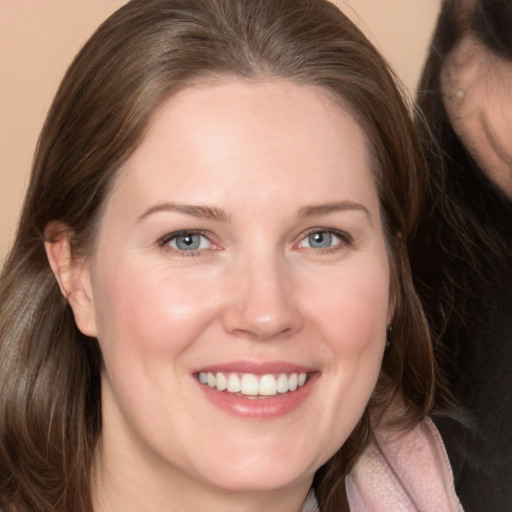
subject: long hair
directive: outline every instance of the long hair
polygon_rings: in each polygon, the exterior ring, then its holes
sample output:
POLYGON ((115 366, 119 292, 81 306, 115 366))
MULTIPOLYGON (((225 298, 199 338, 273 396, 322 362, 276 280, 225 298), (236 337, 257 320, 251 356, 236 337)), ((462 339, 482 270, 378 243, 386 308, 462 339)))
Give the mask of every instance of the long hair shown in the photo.
POLYGON ((414 230, 421 204, 424 161, 409 110, 386 63, 364 36, 333 4, 324 0, 132 0, 110 17, 84 46, 68 70, 50 110, 38 144, 31 178, 14 246, 6 262, 0 282, 0 498, 18 511, 59 512, 74 510, 92 511, 89 480, 96 444, 101 432, 100 352, 97 341, 81 334, 50 270, 44 251, 45 227, 55 219, 70 226, 72 251, 76 255, 92 252, 99 219, 119 169, 142 140, 152 114, 166 98, 189 84, 220 76, 246 80, 281 79, 323 88, 361 123, 371 147, 375 175, 392 270, 392 292, 396 305, 393 323, 393 347, 385 357, 379 381, 363 418, 339 452, 316 475, 314 486, 322 511, 339 510, 345 475, 369 441, 374 423, 399 393, 406 410, 396 421, 406 429, 430 412, 435 391, 436 373, 427 325, 413 286, 404 244, 414 230))
POLYGON ((444 0, 417 92, 419 126, 428 147, 429 169, 424 208, 416 235, 410 242, 409 247, 415 282, 428 318, 442 371, 453 379, 458 370, 458 358, 462 357, 467 339, 478 339, 477 331, 484 330, 496 298, 493 292, 510 272, 512 257, 512 202, 491 180, 474 159, 452 127, 443 101, 440 80, 442 68, 446 58, 464 36, 469 34, 475 37, 494 53, 512 62, 512 3, 506 0, 444 0), (431 144, 432 136, 436 143, 431 144))
MULTIPOLYGON (((427 138, 433 135, 439 147, 429 145, 429 170, 424 211, 415 237, 410 240, 411 263, 417 289, 430 324, 438 364, 458 403, 458 407, 437 418, 437 425, 446 440, 457 491, 463 504, 475 510, 502 510, 510 506, 512 494, 508 484, 511 479, 510 455, 505 448, 510 442, 507 427, 512 409, 507 387, 509 382, 510 340, 512 323, 512 201, 490 178, 475 160, 453 128, 444 104, 441 77, 446 60, 466 36, 476 40, 487 50, 512 65, 512 3, 508 0, 443 0, 437 24, 419 86, 417 99, 420 124, 427 138)), ((477 76, 476 81, 487 82, 493 79, 488 76, 477 76)))

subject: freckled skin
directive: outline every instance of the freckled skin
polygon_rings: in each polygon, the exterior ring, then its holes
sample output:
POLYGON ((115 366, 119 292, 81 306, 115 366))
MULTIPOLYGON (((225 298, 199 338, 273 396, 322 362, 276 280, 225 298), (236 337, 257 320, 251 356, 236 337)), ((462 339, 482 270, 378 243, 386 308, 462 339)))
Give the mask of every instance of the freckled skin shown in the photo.
POLYGON ((155 115, 145 140, 125 165, 105 210, 94 255, 87 261, 80 279, 90 301, 74 308, 80 329, 98 338, 105 362, 102 380, 104 426, 96 484, 98 510, 167 510, 200 510, 219 511, 300 510, 316 470, 342 445, 362 414, 378 377, 384 348, 386 327, 392 316, 389 297, 389 263, 380 219, 378 195, 368 162, 365 136, 350 114, 332 105, 321 91, 280 81, 272 82, 222 82, 186 89, 168 100, 155 115), (268 362, 279 361, 313 368, 319 374, 306 399, 286 414, 267 420, 229 414, 207 398, 194 374, 199 368, 235 361, 268 362), (170 234, 190 229, 202 236, 200 249, 187 254, 170 234), (330 247, 320 249, 311 246, 311 231, 334 233, 330 247), (330 210, 324 206, 341 202, 349 207, 330 210), (192 208, 174 205, 202 205, 192 208))

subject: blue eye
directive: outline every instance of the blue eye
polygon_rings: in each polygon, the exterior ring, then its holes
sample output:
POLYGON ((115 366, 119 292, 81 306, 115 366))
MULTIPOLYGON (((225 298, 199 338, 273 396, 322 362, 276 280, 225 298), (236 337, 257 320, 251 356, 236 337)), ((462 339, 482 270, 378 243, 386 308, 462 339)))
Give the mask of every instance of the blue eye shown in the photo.
POLYGON ((315 249, 327 249, 332 248, 337 246, 343 242, 343 238, 339 235, 332 231, 321 230, 311 232, 300 241, 299 247, 305 247, 315 249))
POLYGON ((200 233, 195 232, 191 232, 183 232, 173 233, 163 238, 159 243, 163 246, 167 246, 178 251, 187 252, 212 248, 212 244, 208 238, 200 233))
POLYGON ((183 235, 175 238, 174 241, 177 248, 181 250, 196 250, 200 248, 201 244, 201 236, 196 234, 186 234, 188 235, 183 235))
POLYGON ((333 234, 328 232, 319 232, 308 235, 308 240, 310 247, 315 248, 326 248, 331 246, 333 241, 333 234))

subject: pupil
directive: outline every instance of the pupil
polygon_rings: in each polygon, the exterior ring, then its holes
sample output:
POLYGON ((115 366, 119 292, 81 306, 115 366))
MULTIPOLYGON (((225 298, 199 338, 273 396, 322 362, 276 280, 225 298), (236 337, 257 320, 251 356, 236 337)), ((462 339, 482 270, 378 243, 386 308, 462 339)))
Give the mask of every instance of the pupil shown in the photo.
POLYGON ((325 232, 321 232, 319 233, 315 233, 309 236, 310 242, 311 247, 321 248, 330 247, 332 240, 332 234, 325 232))
POLYGON ((199 235, 187 235, 176 238, 176 244, 179 249, 186 250, 193 250, 198 248, 200 244, 200 240, 199 235))

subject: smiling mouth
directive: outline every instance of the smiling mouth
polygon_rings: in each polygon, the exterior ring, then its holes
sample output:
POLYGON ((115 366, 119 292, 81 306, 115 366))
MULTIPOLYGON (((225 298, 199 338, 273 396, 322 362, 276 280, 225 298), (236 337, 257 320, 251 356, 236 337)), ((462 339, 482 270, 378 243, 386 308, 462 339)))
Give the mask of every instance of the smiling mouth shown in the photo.
POLYGON ((305 385, 308 379, 308 374, 304 372, 300 373, 294 372, 290 373, 268 374, 260 375, 248 373, 200 372, 195 375, 200 383, 221 392, 224 392, 248 398, 265 398, 288 393, 295 391, 305 385))

